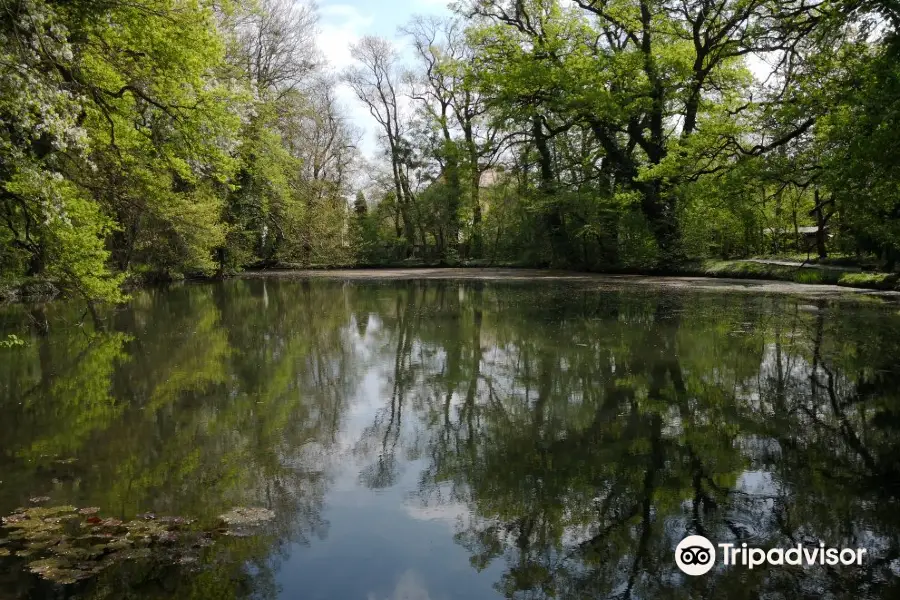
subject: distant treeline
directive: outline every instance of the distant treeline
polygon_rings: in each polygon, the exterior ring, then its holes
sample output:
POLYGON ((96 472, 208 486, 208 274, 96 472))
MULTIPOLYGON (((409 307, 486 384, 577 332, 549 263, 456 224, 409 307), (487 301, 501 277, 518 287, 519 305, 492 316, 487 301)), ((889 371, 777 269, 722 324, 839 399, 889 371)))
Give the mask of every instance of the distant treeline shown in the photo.
POLYGON ((332 73, 315 47, 316 8, 286 0, 215 2, 204 0, 0 0, 0 283, 50 279, 89 299, 117 300, 126 279, 224 274, 259 264, 390 264, 407 260, 507 262, 592 269, 660 267, 695 258, 801 253, 865 256, 892 270, 900 253, 900 49, 898 8, 887 1, 811 3, 801 0, 513 0, 462 2, 452 18, 413 18, 402 31, 415 61, 388 40, 366 36, 351 48, 355 66, 332 73), (336 100, 341 85, 352 91, 373 116, 382 152, 372 162, 361 159, 359 137, 336 100))
POLYGON ((687 258, 725 258, 769 254, 851 255, 892 270, 900 248, 900 154, 895 138, 900 126, 900 12, 890 2, 807 2, 803 0, 480 0, 461 3, 453 20, 416 18, 403 30, 418 58, 411 74, 401 66, 397 51, 385 40, 367 37, 353 48, 359 64, 346 78, 380 124, 390 167, 377 218, 367 217, 363 246, 384 261, 384 254, 474 258, 596 269, 671 266, 687 258))

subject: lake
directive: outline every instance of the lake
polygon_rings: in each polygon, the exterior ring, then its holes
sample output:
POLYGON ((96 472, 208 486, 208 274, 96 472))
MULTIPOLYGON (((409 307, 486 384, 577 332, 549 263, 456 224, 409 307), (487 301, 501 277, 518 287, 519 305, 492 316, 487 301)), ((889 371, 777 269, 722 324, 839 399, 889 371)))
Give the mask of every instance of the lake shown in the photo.
POLYGON ((900 315, 897 304, 862 298, 851 300, 594 284, 584 281, 345 280, 324 278, 252 278, 138 291, 125 306, 104 313, 101 331, 76 302, 0 306, 0 339, 16 333, 27 345, 0 349, 0 561, 0 598, 475 600, 499 598, 897 598, 900 594, 900 315), (797 546, 867 549, 862 565, 715 566, 705 576, 687 576, 675 565, 675 547, 688 534, 766 549, 797 546))

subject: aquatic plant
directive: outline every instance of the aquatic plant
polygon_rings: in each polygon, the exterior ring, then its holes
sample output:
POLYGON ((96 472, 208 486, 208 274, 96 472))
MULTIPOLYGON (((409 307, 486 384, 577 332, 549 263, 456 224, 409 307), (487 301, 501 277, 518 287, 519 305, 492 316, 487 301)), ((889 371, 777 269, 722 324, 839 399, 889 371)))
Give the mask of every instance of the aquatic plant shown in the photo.
MULTIPOLYGON (((264 524, 276 516, 270 509, 250 507, 237 507, 222 515, 213 528, 196 527, 194 520, 175 516, 157 516, 149 512, 127 521, 111 517, 101 517, 99 507, 56 506, 52 507, 35 506, 19 509, 2 519, 0 530, 0 559, 20 559, 29 571, 45 579, 61 584, 70 584, 93 577, 112 566, 126 561, 153 560, 168 564, 190 565, 199 563, 201 549, 215 544, 216 537, 223 535, 253 535, 264 524)), ((35 505, 46 501, 46 497, 31 498, 35 505)))

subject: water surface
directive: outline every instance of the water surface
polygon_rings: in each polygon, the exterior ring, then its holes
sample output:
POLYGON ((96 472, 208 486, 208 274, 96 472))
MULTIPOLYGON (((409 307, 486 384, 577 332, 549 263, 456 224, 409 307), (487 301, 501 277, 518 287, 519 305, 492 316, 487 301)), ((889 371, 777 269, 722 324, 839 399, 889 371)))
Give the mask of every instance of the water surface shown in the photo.
MULTIPOLYGON (((299 598, 313 600, 476 600, 498 598, 895 598, 900 592, 900 317, 896 305, 627 287, 600 290, 586 282, 376 281, 247 279, 139 292, 98 331, 74 302, 0 309, 0 337, 16 332, 28 345, 0 351, 0 515, 31 506, 99 507, 102 518, 139 519, 148 513, 195 519, 198 527, 215 527, 219 516, 234 507, 268 507, 276 517, 250 536, 219 536, 190 560, 169 561, 153 553, 112 564, 94 575, 64 586, 28 572, 37 555, 0 557, 0 598, 299 598), (672 550, 687 533, 764 547, 788 547, 799 543, 868 548, 863 567, 723 568, 692 579, 676 569, 672 550)), ((0 550, 12 544, 0 528, 0 550)))

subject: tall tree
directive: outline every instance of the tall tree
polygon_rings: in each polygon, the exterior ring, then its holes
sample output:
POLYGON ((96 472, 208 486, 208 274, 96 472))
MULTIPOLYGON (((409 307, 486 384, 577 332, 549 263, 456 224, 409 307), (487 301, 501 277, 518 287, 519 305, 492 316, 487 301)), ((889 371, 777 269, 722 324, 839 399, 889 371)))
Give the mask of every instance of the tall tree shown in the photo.
MULTIPOLYGON (((393 177, 395 193, 402 217, 407 255, 411 254, 416 238, 416 226, 422 227, 414 211, 416 202, 410 179, 410 171, 412 167, 412 150, 407 141, 406 117, 403 113, 401 79, 397 52, 388 40, 371 36, 366 36, 351 47, 351 54, 358 64, 346 70, 343 76, 359 100, 363 102, 382 130, 393 177)), ((423 234, 421 241, 424 246, 425 240, 423 234)))
POLYGON ((466 13, 477 20, 473 33, 480 56, 485 88, 500 103, 530 107, 534 140, 541 155, 541 174, 549 175, 547 155, 541 149, 541 137, 556 130, 544 124, 549 114, 558 115, 563 124, 585 123, 603 150, 603 167, 616 184, 639 194, 639 205, 664 256, 676 257, 680 254, 677 216, 679 183, 701 174, 710 163, 717 165, 729 156, 760 154, 782 146, 811 128, 816 117, 798 115, 792 125, 775 138, 754 140, 730 114, 748 100, 750 77, 743 59, 751 54, 790 56, 795 46, 817 25, 820 9, 800 2, 739 2, 732 0, 669 3, 646 0, 576 0, 575 7, 564 9, 556 0, 504 1, 491 0, 470 5, 466 13))

